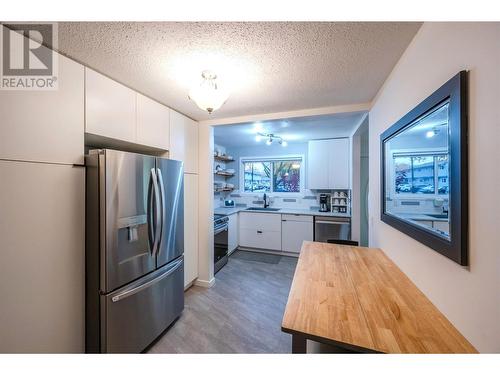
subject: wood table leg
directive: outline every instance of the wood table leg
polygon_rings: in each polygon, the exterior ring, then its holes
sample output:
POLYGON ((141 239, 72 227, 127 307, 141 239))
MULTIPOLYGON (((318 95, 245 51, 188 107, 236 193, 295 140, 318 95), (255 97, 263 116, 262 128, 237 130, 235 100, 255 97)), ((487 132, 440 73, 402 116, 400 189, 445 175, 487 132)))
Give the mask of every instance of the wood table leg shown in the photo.
POLYGON ((306 342, 307 342, 306 338, 304 336, 297 334, 292 334, 292 354, 306 354, 307 352, 307 346, 306 342))

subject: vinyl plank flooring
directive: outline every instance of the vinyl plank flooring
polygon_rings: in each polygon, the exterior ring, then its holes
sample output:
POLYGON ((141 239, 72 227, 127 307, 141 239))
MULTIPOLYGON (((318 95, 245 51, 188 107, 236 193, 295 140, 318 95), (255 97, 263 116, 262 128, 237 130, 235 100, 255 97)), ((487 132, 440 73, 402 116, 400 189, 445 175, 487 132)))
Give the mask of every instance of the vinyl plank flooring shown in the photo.
POLYGON ((291 336, 281 332, 281 323, 297 260, 296 258, 284 257, 276 264, 267 263, 229 257, 229 262, 216 276, 216 284, 210 289, 194 286, 185 292, 185 308, 180 318, 148 349, 147 353, 291 353, 291 336))

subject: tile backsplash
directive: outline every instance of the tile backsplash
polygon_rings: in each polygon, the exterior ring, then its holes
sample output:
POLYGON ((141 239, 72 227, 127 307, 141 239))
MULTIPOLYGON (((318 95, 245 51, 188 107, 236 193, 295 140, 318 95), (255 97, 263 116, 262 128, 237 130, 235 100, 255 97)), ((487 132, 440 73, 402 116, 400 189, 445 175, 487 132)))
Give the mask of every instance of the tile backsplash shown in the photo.
MULTIPOLYGON (((277 208, 300 209, 317 209, 319 206, 319 197, 320 193, 330 193, 330 191, 324 191, 318 192, 309 190, 305 190, 303 194, 291 197, 277 193, 266 193, 270 200, 270 206, 277 208)), ((214 200, 214 207, 219 207, 224 206, 224 200, 229 199, 234 200, 236 205, 245 205, 248 207, 263 206, 263 193, 257 193, 251 194, 247 193, 241 194, 237 189, 231 193, 215 195, 214 200)))

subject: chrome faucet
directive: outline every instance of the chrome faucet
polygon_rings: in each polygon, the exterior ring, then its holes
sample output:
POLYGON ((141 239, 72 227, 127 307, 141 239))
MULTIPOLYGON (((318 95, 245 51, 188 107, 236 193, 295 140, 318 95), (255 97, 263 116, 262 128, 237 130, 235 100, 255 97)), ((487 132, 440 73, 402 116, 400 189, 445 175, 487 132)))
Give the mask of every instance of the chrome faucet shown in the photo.
POLYGON ((266 208, 270 206, 269 200, 268 199, 266 193, 264 193, 263 198, 264 204, 264 208, 266 208))

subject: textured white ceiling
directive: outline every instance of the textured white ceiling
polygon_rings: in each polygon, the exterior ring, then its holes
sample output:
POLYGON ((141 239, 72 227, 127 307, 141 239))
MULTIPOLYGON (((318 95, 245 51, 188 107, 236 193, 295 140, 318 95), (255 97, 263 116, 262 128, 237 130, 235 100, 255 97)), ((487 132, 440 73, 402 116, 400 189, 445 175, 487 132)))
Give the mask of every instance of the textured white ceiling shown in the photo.
POLYGON ((252 146, 256 144, 255 136, 259 132, 267 134, 271 133, 281 137, 289 143, 301 143, 315 139, 322 139, 351 136, 364 117, 365 112, 353 112, 338 114, 285 119, 251 123, 228 125, 222 125, 214 127, 214 139, 215 143, 230 148, 252 146))
POLYGON ((420 23, 397 23, 273 22, 235 23, 171 22, 147 23, 121 22, 98 22, 68 23, 59 23, 59 51, 195 119, 200 120, 348 104, 364 103, 371 101, 420 26, 420 23), (214 69, 232 91, 228 101, 221 109, 210 116, 198 108, 187 97, 188 89, 198 78, 202 69, 214 69))

